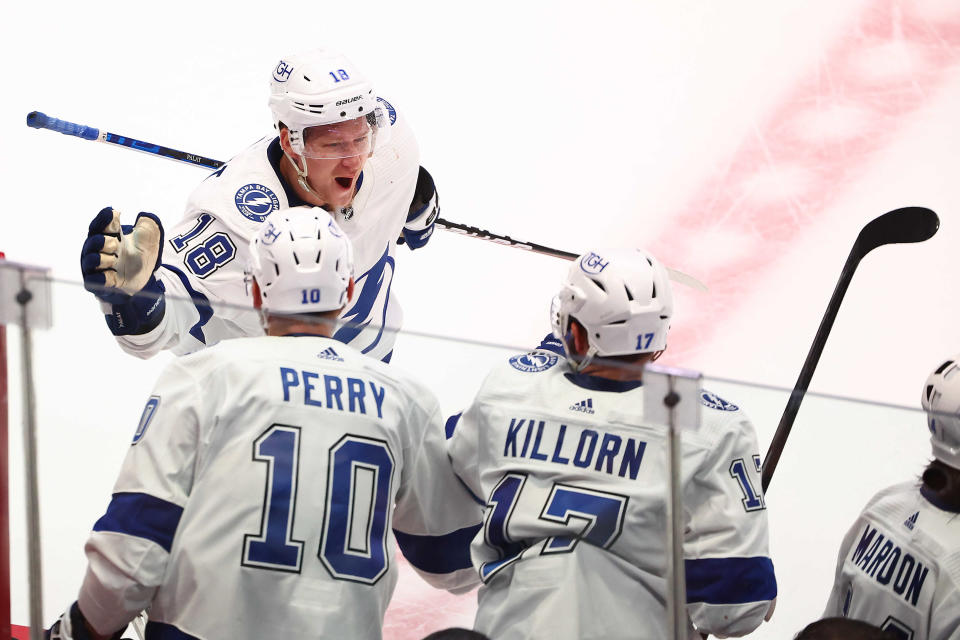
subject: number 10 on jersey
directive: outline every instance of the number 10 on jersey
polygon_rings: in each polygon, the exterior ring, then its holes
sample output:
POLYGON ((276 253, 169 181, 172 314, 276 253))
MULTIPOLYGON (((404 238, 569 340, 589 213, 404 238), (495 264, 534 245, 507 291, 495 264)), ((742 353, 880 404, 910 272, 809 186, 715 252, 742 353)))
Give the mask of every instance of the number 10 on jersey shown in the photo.
MULTIPOLYGON (((317 556, 334 579, 374 584, 386 571, 388 566, 387 536, 392 490, 393 455, 385 441, 346 434, 328 450, 326 498, 317 556)), ((242 565, 253 568, 300 573, 302 566, 304 541, 293 538, 299 475, 301 427, 274 424, 253 442, 253 460, 267 464, 266 482, 259 533, 244 535, 242 565)), ((317 514, 305 514, 314 522, 317 514)))

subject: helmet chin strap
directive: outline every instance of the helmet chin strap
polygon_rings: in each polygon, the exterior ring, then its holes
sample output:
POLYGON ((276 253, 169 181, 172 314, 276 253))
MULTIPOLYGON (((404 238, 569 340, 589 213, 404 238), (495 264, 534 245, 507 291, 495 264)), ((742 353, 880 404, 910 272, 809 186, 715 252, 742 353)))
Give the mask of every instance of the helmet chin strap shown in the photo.
MULTIPOLYGON (((308 178, 308 167, 304 159, 302 169, 294 158, 284 149, 284 155, 294 167, 297 174, 297 180, 299 185, 307 192, 319 200, 325 200, 309 185, 308 178)), ((333 213, 339 213, 347 220, 351 219, 354 213, 353 205, 348 205, 345 207, 337 208, 333 213)), ((330 211, 329 205, 325 204, 321 207, 330 211)))
POLYGON ((313 196, 322 201, 324 199, 308 184, 308 171, 306 162, 304 160, 302 169, 294 158, 284 150, 284 155, 294 167, 298 177, 298 183, 303 189, 313 196))

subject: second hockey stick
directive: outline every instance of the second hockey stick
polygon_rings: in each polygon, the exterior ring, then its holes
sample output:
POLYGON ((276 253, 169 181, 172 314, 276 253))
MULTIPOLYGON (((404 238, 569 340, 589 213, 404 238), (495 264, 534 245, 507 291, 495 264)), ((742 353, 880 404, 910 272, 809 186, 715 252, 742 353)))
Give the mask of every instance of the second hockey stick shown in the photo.
POLYGON ((939 227, 939 218, 932 210, 921 207, 904 207, 886 213, 868 223, 860 232, 843 267, 838 281, 783 414, 765 457, 762 470, 762 490, 767 490, 796 417, 852 277, 861 260, 872 250, 887 244, 923 242, 935 235, 939 227))
MULTIPOLYGON (((34 111, 27 114, 26 122, 29 127, 40 129, 46 129, 92 141, 102 142, 120 146, 183 163, 212 170, 222 167, 225 163, 221 161, 124 136, 50 117, 38 111, 34 111)), ((436 225, 442 229, 463 235, 489 241, 501 245, 568 260, 574 260, 579 254, 550 247, 536 243, 519 240, 472 226, 447 220, 442 218, 436 218, 436 225)), ((666 268, 672 280, 705 292, 708 288, 697 279, 685 273, 666 268)))

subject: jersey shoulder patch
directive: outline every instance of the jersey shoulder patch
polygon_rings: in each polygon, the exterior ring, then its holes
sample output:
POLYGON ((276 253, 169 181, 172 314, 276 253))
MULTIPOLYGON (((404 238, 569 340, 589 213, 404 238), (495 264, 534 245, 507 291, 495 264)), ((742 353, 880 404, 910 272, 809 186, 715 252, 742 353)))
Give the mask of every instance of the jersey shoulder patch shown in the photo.
POLYGON ((397 113, 395 109, 388 101, 383 98, 378 96, 376 101, 381 104, 386 111, 388 115, 391 127, 395 124, 397 119, 397 113))
POLYGON ((508 362, 514 369, 526 373, 533 373, 545 371, 556 365, 559 360, 558 356, 552 353, 536 352, 530 352, 511 357, 508 362))
POLYGON ((234 202, 237 209, 245 218, 262 223, 271 212, 280 208, 279 198, 268 186, 254 182, 241 186, 234 195, 234 202))
POLYGON ((732 412, 740 410, 738 406, 721 398, 715 394, 705 389, 701 389, 700 398, 700 403, 709 408, 722 411, 732 412))

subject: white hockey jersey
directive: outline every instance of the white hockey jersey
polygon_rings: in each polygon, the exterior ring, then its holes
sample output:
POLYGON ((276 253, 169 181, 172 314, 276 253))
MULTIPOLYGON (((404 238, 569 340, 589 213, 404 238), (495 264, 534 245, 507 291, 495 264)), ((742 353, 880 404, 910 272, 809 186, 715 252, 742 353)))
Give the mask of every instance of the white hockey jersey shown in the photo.
MULTIPOLYGON (((277 209, 306 205, 279 175, 280 162, 286 162, 278 138, 264 138, 239 154, 211 175, 190 195, 183 220, 167 232, 158 278, 166 293, 166 309, 160 324, 145 334, 117 336, 118 342, 127 352, 147 359, 166 348, 181 356, 228 338, 264 334, 243 276, 249 261, 249 242, 269 214, 277 209)), ((409 125, 386 102, 392 123, 390 139, 368 159, 361 174, 350 220, 338 213, 335 218, 354 246, 356 294, 341 318, 347 322, 334 337, 375 358, 389 360, 397 331, 402 323, 402 312, 391 290, 395 264, 395 246, 406 221, 419 172, 419 150, 409 125)), ((109 315, 112 308, 106 303, 103 310, 109 315)))
POLYGON ((873 497, 845 537, 839 552, 835 582, 823 617, 843 616, 864 621, 881 627, 906 640, 960 640, 960 513, 935 506, 936 498, 911 482, 889 487, 873 497))
POLYGON ((147 639, 380 638, 383 617, 398 577, 394 560, 397 543, 410 563, 433 585, 459 593, 479 583, 470 563, 469 544, 480 527, 482 510, 454 476, 446 454, 440 409, 432 392, 400 371, 327 337, 262 337, 231 340, 173 361, 162 374, 144 410, 105 515, 98 520, 87 543, 88 568, 78 600, 81 611, 97 630, 118 630, 143 609, 148 607, 147 639))
MULTIPOLYGON (((491 371, 470 407, 458 419, 447 420, 448 449, 456 472, 474 494, 487 502, 484 527, 472 544, 473 563, 485 584, 480 590, 476 629, 498 640, 529 638, 570 639, 604 638, 662 639, 666 637, 666 538, 667 464, 665 431, 643 424, 643 391, 638 382, 625 383, 574 373, 559 356, 544 351, 514 356, 491 371)), ((700 630, 722 636, 742 636, 759 626, 777 590, 768 548, 767 516, 760 488, 758 449, 752 424, 736 406, 704 391, 702 425, 682 433, 686 570, 689 616, 700 630)))

